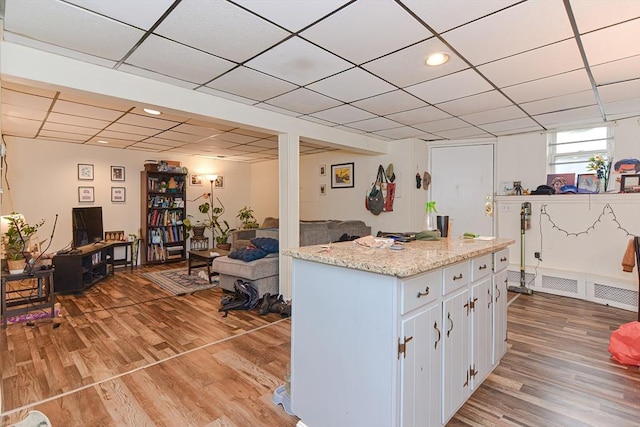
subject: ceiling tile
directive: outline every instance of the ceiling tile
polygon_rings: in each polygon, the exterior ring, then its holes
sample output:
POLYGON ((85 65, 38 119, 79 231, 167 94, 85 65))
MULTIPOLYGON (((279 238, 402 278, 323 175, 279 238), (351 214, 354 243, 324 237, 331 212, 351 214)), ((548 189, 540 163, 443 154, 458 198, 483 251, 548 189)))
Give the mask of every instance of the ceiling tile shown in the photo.
POLYGON ((438 120, 414 125, 413 127, 417 128, 424 131, 437 134, 442 131, 455 129, 464 128, 469 126, 469 124, 457 118, 448 118, 446 119, 438 120))
POLYGON ((318 45, 355 64, 359 64, 376 58, 406 46, 433 36, 434 35, 412 17, 396 3, 390 0, 353 2, 343 9, 308 29, 300 33, 300 36, 318 45))
POLYGON ((271 111, 279 113, 285 115, 294 117, 299 116, 300 113, 282 108, 272 105, 264 103, 259 103, 254 105, 260 108, 271 111))
POLYGON ((598 65, 590 68, 597 85, 602 85, 610 83, 614 83, 632 79, 640 78, 640 55, 636 55, 631 57, 598 65))
POLYGON ((373 133, 377 135, 383 136, 390 139, 396 140, 410 138, 416 138, 425 134, 420 130, 411 127, 403 126, 398 128, 382 130, 373 133))
POLYGON ((454 129, 449 130, 439 131, 436 136, 440 138, 453 139, 474 138, 491 137, 492 135, 482 130, 475 127, 466 127, 462 128, 454 129))
POLYGON ((297 37, 294 37, 249 61, 245 65, 281 79, 300 85, 305 85, 350 68, 351 64, 328 52, 317 47, 312 44, 297 37))
POLYGON ((278 79, 257 71, 244 67, 239 67, 219 77, 213 81, 207 84, 208 87, 259 101, 263 101, 277 96, 290 91, 294 90, 297 86, 285 81, 278 79))
POLYGON ((504 87, 551 76, 583 68, 584 65, 575 41, 572 39, 529 51, 503 59, 478 67, 478 71, 499 87, 504 87))
POLYGON ((375 117, 375 115, 350 105, 343 105, 315 113, 309 116, 335 123, 347 123, 359 121, 375 117))
POLYGON ((280 0, 235 0, 236 3, 241 5, 270 21, 282 26, 292 32, 296 32, 309 25, 349 2, 345 0, 300 1, 280 0))
POLYGON ((154 71, 167 76, 194 83, 203 84, 218 76, 234 67, 234 63, 178 43, 151 34, 127 59, 127 63, 136 67, 154 71), (170 62, 166 58, 171 58, 170 62))
POLYGON ((509 6, 518 2, 520 0, 484 0, 480 1, 474 0, 432 0, 428 1, 420 0, 403 0, 403 3, 413 11, 418 16, 435 30, 440 33, 492 13, 509 6))
POLYGON ((153 24, 158 20, 175 0, 132 1, 128 1, 125 8, 121 2, 97 0, 68 0, 66 1, 81 7, 137 27, 146 30, 150 29, 153 24))
POLYGON ((602 119, 599 108, 596 106, 590 106, 546 114, 544 114, 533 116, 537 121, 547 127, 557 125, 561 125, 565 127, 569 125, 591 123, 598 123, 602 121, 602 119))
POLYGON ((5 7, 5 24, 4 31, 19 34, 28 34, 30 38, 57 46, 116 61, 122 58, 145 33, 133 27, 79 8, 71 4, 58 1, 40 1, 6 0, 5 7))
POLYGON ((233 142, 239 144, 246 144, 254 141, 259 139, 253 136, 248 136, 230 132, 226 132, 215 137, 213 139, 222 141, 233 142))
POLYGON ((86 117, 81 117, 73 115, 51 112, 47 118, 49 122, 69 125, 95 129, 103 129, 107 127, 111 122, 106 120, 95 119, 86 117))
POLYGON ((29 138, 35 138, 41 126, 41 122, 39 121, 28 119, 2 115, 2 135, 11 135, 29 138))
POLYGON ((43 121, 47 116, 47 111, 30 108, 2 103, 2 114, 10 117, 23 118, 32 120, 36 120, 43 121))
POLYGON ((161 130, 139 126, 132 125, 121 123, 115 123, 108 126, 105 131, 125 133, 140 136, 153 136, 161 132, 161 130))
POLYGON ((635 80, 633 80, 599 87, 598 90, 602 102, 607 103, 633 98, 640 99, 640 78, 635 80))
POLYGON ((373 118, 361 121, 349 123, 349 127, 369 132, 374 132, 382 130, 390 129, 399 127, 399 123, 393 121, 386 118, 380 117, 373 118))
POLYGON ((179 122, 144 115, 128 113, 119 120, 119 123, 127 124, 136 126, 140 126, 149 128, 165 130, 179 125, 179 122))
MULTIPOLYGON (((2 95, 3 97, 10 93, 16 92, 20 94, 25 94, 36 95, 45 98, 53 98, 58 92, 57 90, 47 89, 39 87, 26 85, 21 84, 3 80, 2 83, 2 95)), ((2 101, 5 102, 4 98, 2 101)))
POLYGON ((608 120, 614 120, 636 116, 640 116, 640 98, 632 98, 629 99, 607 103, 604 104, 604 109, 608 120))
POLYGON ((71 126, 64 124, 59 124, 50 122, 46 122, 43 126, 42 129, 47 131, 58 132, 62 133, 75 134, 80 136, 84 139, 94 136, 99 130, 77 126, 71 126))
POLYGON ((277 149, 278 147, 278 142, 265 139, 261 139, 263 140, 259 140, 252 143, 253 145, 262 147, 266 149, 277 149))
POLYGON ((140 141, 145 139, 146 135, 139 135, 128 133, 106 130, 104 130, 97 133, 96 138, 104 140, 116 139, 134 142, 140 141))
POLYGON ((305 88, 300 88, 269 100, 267 103, 272 105, 292 111, 296 111, 301 113, 308 114, 334 107, 342 104, 341 102, 305 88))
POLYGON ((363 65, 362 67, 370 71, 384 79, 400 87, 404 87, 436 78, 468 68, 468 65, 459 57, 450 51, 445 44, 435 38, 433 38, 393 53, 389 55, 363 65), (450 60, 446 63, 440 66, 435 67, 427 66, 425 62, 428 56, 439 52, 447 52, 450 56, 450 60))
POLYGON ((142 141, 143 142, 147 143, 161 146, 166 147, 178 147, 184 145, 185 143, 181 141, 171 140, 163 138, 153 137, 149 138, 147 138, 142 141))
POLYGON ((203 125, 199 126, 189 123, 184 123, 173 127, 170 129, 173 131, 191 135, 199 136, 203 138, 207 137, 211 137, 219 135, 227 131, 223 129, 217 129, 213 124, 207 125, 203 125))
POLYGON ((458 28, 446 33, 444 37, 458 52, 472 63, 478 65, 572 37, 573 33, 562 2, 558 1, 526 1, 502 11, 458 28), (544 23, 544 30, 541 32, 541 23, 544 23))
POLYGON ((492 89, 489 83, 473 70, 469 69, 406 88, 406 90, 411 93, 432 104, 435 104, 487 91, 492 89))
MULTIPOLYGON (((460 116, 460 118, 474 125, 479 125, 519 118, 526 117, 526 114, 516 106, 508 106, 504 107, 460 116)), ((484 125, 483 128, 487 128, 484 125)))
POLYGON ((579 92, 591 89, 591 84, 585 69, 579 70, 554 76, 521 84, 508 87, 502 89, 504 93, 516 102, 519 103, 543 99, 555 96, 579 92))
POLYGON ((483 111, 487 109, 493 109, 510 105, 513 103, 502 94, 496 90, 490 91, 446 102, 437 104, 438 108, 452 115, 457 116, 483 111))
POLYGON ((596 1, 572 0, 570 2, 573 13, 575 17, 578 29, 581 34, 606 27, 624 21, 640 17, 640 2, 636 0, 618 0, 596 1))
POLYGON ((394 114, 387 115, 386 117, 397 122, 402 123, 406 125, 410 125, 443 119, 452 117, 449 114, 433 106, 429 106, 415 109, 394 114))
POLYGON ((257 101, 225 92, 215 89, 210 88, 205 86, 195 89, 198 91, 202 92, 222 98, 231 100, 245 104, 249 105, 253 105, 257 104, 257 101))
POLYGON ((341 73, 312 84, 308 86, 310 89, 318 91, 336 99, 346 102, 351 102, 386 92, 391 91, 395 89, 392 85, 382 80, 359 68, 354 68, 341 73))
POLYGON ((480 127, 485 130, 492 133, 499 133, 512 132, 519 129, 534 129, 543 130, 542 127, 538 126, 535 121, 527 117, 513 119, 495 122, 481 125, 480 127))
POLYGON ((9 105, 19 107, 25 107, 33 110, 37 110, 45 112, 49 110, 53 102, 52 98, 45 97, 38 95, 25 93, 3 88, 2 91, 2 105, 9 105))
POLYGON ((240 64, 289 36, 288 32, 236 6, 229 2, 220 0, 198 1, 184 0, 174 10, 158 27, 154 32, 168 38, 240 64))
POLYGON ((112 110, 79 103, 62 100, 58 100, 54 105, 52 109, 53 112, 97 119, 101 120, 114 121, 124 114, 120 111, 112 110))
POLYGON ((130 140, 113 138, 109 139, 107 144, 100 142, 105 138, 97 137, 93 137, 86 142, 86 145, 94 145, 107 148, 121 148, 128 147, 136 143, 130 140))
POLYGON ((635 20, 596 31, 581 36, 588 62, 592 66, 640 54, 640 18, 635 20))
POLYGON ((375 114, 382 116, 414 109, 424 106, 425 102, 401 90, 394 90, 396 91, 389 92, 354 102, 353 105, 375 114))
POLYGON ((521 104, 522 108, 531 115, 536 115, 569 109, 593 105, 597 104, 593 91, 589 90, 580 92, 542 99, 521 104))
POLYGON ((192 89, 197 88, 198 84, 182 80, 172 77, 168 76, 152 71, 143 69, 125 63, 118 67, 118 71, 120 71, 139 76, 162 82, 187 89, 192 89))
POLYGON ((55 140, 73 141, 78 142, 83 142, 88 139, 87 135, 84 135, 76 133, 71 133, 62 131, 48 130, 42 129, 39 133, 39 138, 43 138, 55 140))
POLYGON ((155 136, 160 138, 167 139, 184 142, 193 142, 203 138, 202 136, 189 134, 178 132, 172 130, 168 130, 161 133, 155 136))

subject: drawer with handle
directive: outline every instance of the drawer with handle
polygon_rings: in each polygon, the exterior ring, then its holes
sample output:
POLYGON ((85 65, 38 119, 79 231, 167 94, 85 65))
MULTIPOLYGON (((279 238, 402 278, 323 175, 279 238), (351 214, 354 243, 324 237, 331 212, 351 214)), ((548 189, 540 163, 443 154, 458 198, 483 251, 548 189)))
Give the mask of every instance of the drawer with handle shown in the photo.
POLYGON ((401 309, 401 314, 403 315, 417 308, 427 304, 437 299, 440 295, 442 283, 442 269, 437 270, 411 278, 402 282, 401 309))
POLYGON ((485 255, 480 256, 471 260, 471 281, 474 282, 482 278, 490 275, 492 271, 492 254, 490 253, 485 255))
POLYGON ((470 265, 469 261, 465 261, 443 268, 443 296, 469 283, 470 273, 469 275, 470 265))
POLYGON ((509 263, 509 250, 510 249, 506 248, 496 252, 493 254, 494 258, 493 267, 494 272, 500 271, 508 267, 509 263))

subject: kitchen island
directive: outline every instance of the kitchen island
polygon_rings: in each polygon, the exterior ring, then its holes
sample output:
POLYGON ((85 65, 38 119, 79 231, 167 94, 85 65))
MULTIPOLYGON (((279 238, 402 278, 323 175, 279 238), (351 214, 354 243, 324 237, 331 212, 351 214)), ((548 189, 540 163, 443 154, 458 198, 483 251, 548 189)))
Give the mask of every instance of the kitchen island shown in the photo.
POLYGON ((497 364, 506 350, 506 271, 510 239, 460 240, 451 238, 434 241, 414 241, 399 250, 362 247, 352 241, 284 250, 283 254, 293 257, 293 307, 291 371, 291 408, 301 420, 299 425, 308 427, 345 426, 389 427, 394 426, 441 426, 447 422, 497 364))

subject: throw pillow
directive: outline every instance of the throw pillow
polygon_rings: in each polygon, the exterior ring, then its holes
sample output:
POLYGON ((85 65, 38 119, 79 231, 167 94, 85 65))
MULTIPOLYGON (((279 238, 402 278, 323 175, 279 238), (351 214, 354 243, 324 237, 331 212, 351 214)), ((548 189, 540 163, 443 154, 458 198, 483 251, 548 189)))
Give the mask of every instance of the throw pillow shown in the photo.
POLYGON ((231 252, 228 256, 229 258, 236 259, 247 262, 263 258, 267 255, 267 252, 261 249, 257 248, 244 248, 231 252))
POLYGON ((265 237, 256 237, 258 238, 251 239, 251 243, 256 247, 261 249, 269 253, 279 253, 279 242, 277 239, 265 237))

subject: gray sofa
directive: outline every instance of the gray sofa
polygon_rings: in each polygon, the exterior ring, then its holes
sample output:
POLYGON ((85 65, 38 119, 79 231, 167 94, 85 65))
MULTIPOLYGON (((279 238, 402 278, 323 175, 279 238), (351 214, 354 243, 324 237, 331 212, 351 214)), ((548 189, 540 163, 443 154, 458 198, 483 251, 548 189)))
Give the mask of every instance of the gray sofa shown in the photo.
MULTIPOLYGON (((366 225, 363 221, 357 220, 314 220, 312 221, 300 221, 300 231, 299 242, 300 246, 307 246, 319 244, 324 244, 338 241, 343 235, 363 237, 371 234, 371 227, 366 225)), ((270 237, 278 239, 278 233, 279 221, 277 218, 267 217, 259 229, 239 230, 233 232, 232 237, 233 251, 250 245, 250 240, 256 237, 270 237)))

